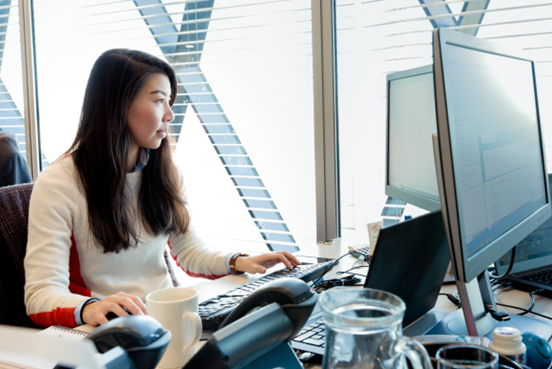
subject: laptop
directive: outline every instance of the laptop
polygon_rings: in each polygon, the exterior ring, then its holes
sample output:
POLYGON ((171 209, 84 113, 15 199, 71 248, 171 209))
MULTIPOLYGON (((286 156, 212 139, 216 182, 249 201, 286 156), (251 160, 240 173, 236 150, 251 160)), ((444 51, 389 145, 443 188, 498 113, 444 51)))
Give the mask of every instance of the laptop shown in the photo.
MULTIPOLYGON (((400 297, 406 303, 406 309, 403 321, 404 328, 421 318, 435 306, 450 260, 450 255, 445 234, 441 211, 437 211, 380 229, 378 238, 370 267, 363 287, 384 290, 400 297)), ((303 328, 291 342, 292 347, 299 350, 324 355, 325 338, 324 333, 325 327, 318 304, 303 328)))
MULTIPOLYGON (((504 280, 512 282, 515 288, 527 291, 533 291, 537 289, 544 289, 543 294, 552 295, 552 219, 549 219, 519 243, 516 246, 515 261, 509 276, 504 280)), ((508 268, 511 257, 511 252, 508 253, 495 262, 496 272, 500 275, 504 273, 508 268)), ((548 177, 550 188, 552 191, 552 176, 550 173, 548 177)))

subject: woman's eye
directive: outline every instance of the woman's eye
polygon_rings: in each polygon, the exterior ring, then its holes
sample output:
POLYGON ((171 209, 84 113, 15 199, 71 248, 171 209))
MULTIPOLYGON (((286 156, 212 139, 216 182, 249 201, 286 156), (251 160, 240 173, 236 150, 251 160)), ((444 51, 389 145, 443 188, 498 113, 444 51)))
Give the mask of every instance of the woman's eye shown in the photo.
POLYGON ((165 100, 164 99, 160 99, 156 101, 160 103, 163 104, 165 100))

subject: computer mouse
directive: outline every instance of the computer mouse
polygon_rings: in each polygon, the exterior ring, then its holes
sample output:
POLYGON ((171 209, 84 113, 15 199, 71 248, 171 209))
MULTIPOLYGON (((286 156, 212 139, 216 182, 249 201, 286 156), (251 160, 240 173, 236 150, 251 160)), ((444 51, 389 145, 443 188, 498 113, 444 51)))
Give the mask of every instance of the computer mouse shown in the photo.
POLYGON ((90 333, 86 338, 93 342, 98 352, 102 354, 107 352, 115 347, 120 347, 126 351, 136 367, 140 369, 154 368, 161 358, 167 347, 171 339, 171 334, 169 330, 164 329, 158 321, 151 317, 146 315, 131 315, 112 320, 100 326, 90 333))
POLYGON ((539 336, 531 332, 527 332, 522 334, 522 341, 525 345, 527 349, 526 356, 526 364, 533 369, 547 369, 552 361, 552 349, 547 341, 539 336))
MULTIPOLYGON (((119 316, 113 312, 108 312, 110 313, 106 314, 106 318, 110 321, 116 318, 119 318, 119 316)), ((123 307, 123 310, 129 315, 133 315, 127 308, 123 307)))

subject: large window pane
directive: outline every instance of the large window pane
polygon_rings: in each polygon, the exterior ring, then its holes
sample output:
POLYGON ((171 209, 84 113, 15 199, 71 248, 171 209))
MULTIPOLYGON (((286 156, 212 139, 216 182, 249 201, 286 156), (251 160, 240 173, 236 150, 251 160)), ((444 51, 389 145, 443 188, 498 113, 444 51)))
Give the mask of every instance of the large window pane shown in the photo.
POLYGON ((23 119, 24 115, 23 86, 21 57, 18 0, 0 2, 0 130, 4 132, 9 132, 16 135, 20 150, 25 157, 26 155, 26 141, 24 123, 23 119))
POLYGON ((38 92, 41 142, 44 155, 51 163, 68 148, 75 134, 87 78, 93 63, 102 52, 111 48, 135 48, 154 54, 169 61, 176 71, 179 81, 179 95, 173 109, 176 117, 171 127, 176 140, 175 159, 183 171, 194 225, 213 247, 258 251, 290 249, 315 242, 314 170, 311 12, 309 0, 275 1, 248 0, 172 1, 144 0, 131 1, 53 0, 34 0, 38 92))
MULTIPOLYGON (((463 11, 467 5, 474 6, 488 2, 444 2, 448 5, 423 0, 388 0, 384 1, 336 0, 337 53, 339 102, 340 174, 342 229, 343 242, 353 245, 368 244, 367 222, 379 221, 387 198, 384 193, 385 158, 386 90, 386 74, 432 64, 432 31, 435 27, 446 26, 503 44, 511 48, 524 49, 529 57, 537 62, 537 70, 541 118, 548 146, 552 145, 552 105, 548 103, 552 98, 552 7, 549 1, 539 0, 520 1, 512 0, 492 0, 480 10, 472 10, 469 18, 463 11)), ((407 205, 407 212, 421 211, 407 205)))

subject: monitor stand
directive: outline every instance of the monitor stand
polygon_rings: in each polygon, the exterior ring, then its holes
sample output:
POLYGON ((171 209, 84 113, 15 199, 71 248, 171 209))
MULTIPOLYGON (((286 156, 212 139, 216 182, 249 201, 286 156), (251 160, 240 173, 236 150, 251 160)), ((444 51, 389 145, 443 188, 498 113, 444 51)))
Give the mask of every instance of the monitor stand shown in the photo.
POLYGON ((485 336, 492 340, 492 336, 493 332, 496 327, 513 327, 519 329, 522 333, 531 332, 547 340, 552 336, 552 324, 533 318, 514 314, 510 314, 510 320, 506 321, 497 321, 491 315, 485 311, 485 306, 491 306, 496 311, 496 306, 489 281, 488 273, 484 272, 479 277, 468 283, 458 281, 456 282, 463 307, 447 315, 446 317, 424 334, 427 335, 435 335, 439 334, 456 335, 485 336))

